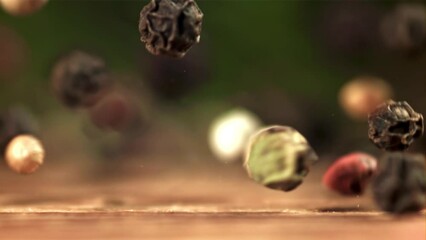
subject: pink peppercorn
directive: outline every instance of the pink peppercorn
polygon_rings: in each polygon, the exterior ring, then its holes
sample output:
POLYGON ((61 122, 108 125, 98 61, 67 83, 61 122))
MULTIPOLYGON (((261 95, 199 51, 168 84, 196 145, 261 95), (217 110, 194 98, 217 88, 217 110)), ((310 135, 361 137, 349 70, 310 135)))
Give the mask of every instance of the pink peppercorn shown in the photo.
POLYGON ((377 169, 377 162, 376 158, 368 154, 359 152, 355 152, 341 157, 332 164, 329 168, 324 175, 322 180, 323 184, 328 188, 337 192, 344 195, 358 195, 363 193, 367 185, 375 173, 377 169))

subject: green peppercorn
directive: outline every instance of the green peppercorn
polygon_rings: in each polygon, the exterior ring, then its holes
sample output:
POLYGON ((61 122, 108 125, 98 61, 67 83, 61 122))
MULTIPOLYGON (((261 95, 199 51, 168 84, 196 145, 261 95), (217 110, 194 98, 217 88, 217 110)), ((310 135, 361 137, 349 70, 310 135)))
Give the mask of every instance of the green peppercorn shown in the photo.
POLYGON ((297 131, 291 127, 283 126, 271 126, 261 130, 251 137, 246 153, 246 157, 244 165, 250 177, 257 182, 267 187, 278 190, 287 191, 291 191, 300 185, 309 172, 311 165, 317 161, 318 157, 305 138, 297 131))

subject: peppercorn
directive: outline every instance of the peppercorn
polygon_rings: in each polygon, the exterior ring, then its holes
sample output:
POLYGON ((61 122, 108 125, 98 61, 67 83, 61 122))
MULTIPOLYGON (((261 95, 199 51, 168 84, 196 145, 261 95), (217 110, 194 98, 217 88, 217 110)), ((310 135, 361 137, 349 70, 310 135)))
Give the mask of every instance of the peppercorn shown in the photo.
POLYGON ((380 105, 369 115, 368 120, 369 127, 368 134, 370 139, 378 148, 390 151, 406 150, 414 141, 414 140, 422 136, 424 126, 422 114, 415 112, 407 102, 397 102, 390 100, 380 105))
POLYGON ((98 57, 79 50, 75 50, 61 57, 56 63, 53 68, 51 78, 53 85, 54 92, 64 105, 71 108, 82 107, 89 107, 95 104, 109 88, 111 82, 109 74, 104 60, 98 57))
POLYGON ((384 17, 381 24, 381 29, 383 40, 388 47, 394 49, 417 51, 426 48, 426 6, 422 4, 416 4, 412 3, 410 4, 400 4, 391 12, 384 17))
POLYGON ((174 57, 183 57, 186 53, 194 44, 199 42, 201 30, 203 14, 197 5, 194 0, 151 0, 151 2, 143 8, 140 14, 139 30, 141 35, 141 41, 145 43, 148 51, 155 55, 166 55, 174 57))
POLYGON ((138 114, 137 107, 135 103, 129 94, 123 91, 117 90, 113 90, 107 94, 95 105, 89 108, 89 113, 91 121, 98 127, 102 129, 119 131, 123 131, 129 128, 138 118, 138 114))
POLYGON ((20 16, 28 15, 32 14, 36 12, 44 6, 47 2, 47 0, 0 0, 0 3, 4 9, 4 10, 10 14, 20 16))
POLYGON ((400 152, 386 153, 380 160, 378 173, 373 182, 373 193, 376 203, 382 210, 397 214, 416 212, 422 210, 426 202, 426 174, 425 159, 423 155, 419 154, 411 154, 400 152))
POLYGON ((24 68, 27 58, 28 49, 23 39, 17 33, 17 32, 1 24, 0 25, 0 80, 9 82, 15 79, 17 79, 17 75, 22 72, 23 67, 24 68))
POLYGON ((343 109, 348 115, 354 119, 361 120, 367 120, 368 114, 375 110, 378 105, 391 98, 392 94, 392 89, 386 82, 379 78, 368 76, 360 76, 350 81, 344 85, 340 91, 339 98, 339 102, 343 109))
POLYGON ((311 165, 317 161, 318 157, 305 138, 299 132, 292 128, 287 126, 273 126, 262 129, 252 136, 248 145, 244 166, 250 177, 255 181, 271 189, 286 191, 290 191, 298 187, 309 172, 311 165))
POLYGON ((35 134, 37 131, 37 124, 35 120, 31 114, 23 108, 17 107, 12 107, 0 113, 0 153, 4 154, 6 147, 12 139, 18 135, 23 134, 35 134))
POLYGON ((219 116, 213 121, 209 130, 209 143, 212 153, 220 160, 226 162, 233 162, 243 157, 245 146, 246 146, 250 136, 260 128, 261 123, 257 116, 247 110, 240 108, 235 108, 219 116))
POLYGON ((356 152, 341 157, 335 162, 331 166, 326 172, 322 180, 323 184, 330 189, 335 191, 344 195, 358 195, 363 193, 367 185, 375 173, 377 169, 377 160, 372 156, 364 153, 356 152))
POLYGON ((44 149, 41 143, 38 139, 33 136, 29 135, 19 135, 12 139, 7 146, 5 156, 6 161, 9 167, 16 172, 22 174, 29 174, 35 172, 43 163, 45 154, 44 149))

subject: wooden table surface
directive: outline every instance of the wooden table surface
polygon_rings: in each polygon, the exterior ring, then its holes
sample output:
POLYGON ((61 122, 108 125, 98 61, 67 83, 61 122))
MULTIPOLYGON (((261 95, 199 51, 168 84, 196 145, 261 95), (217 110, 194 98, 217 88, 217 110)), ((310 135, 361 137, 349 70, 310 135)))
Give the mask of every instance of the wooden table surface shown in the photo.
POLYGON ((33 176, 19 176, 3 168, 0 172, 1 191, 0 204, 0 239, 239 239, 355 239, 399 239, 424 240, 426 226, 425 211, 417 215, 397 217, 386 214, 377 210, 371 200, 370 194, 352 198, 342 197, 330 192, 320 184, 322 169, 314 170, 308 177, 303 185, 295 191, 288 193, 270 190, 256 184, 249 180, 239 165, 225 165, 210 161, 206 164, 167 164, 156 161, 141 165, 139 161, 130 161, 124 164, 102 167, 90 165, 78 166, 74 164, 62 165, 46 165, 33 176))

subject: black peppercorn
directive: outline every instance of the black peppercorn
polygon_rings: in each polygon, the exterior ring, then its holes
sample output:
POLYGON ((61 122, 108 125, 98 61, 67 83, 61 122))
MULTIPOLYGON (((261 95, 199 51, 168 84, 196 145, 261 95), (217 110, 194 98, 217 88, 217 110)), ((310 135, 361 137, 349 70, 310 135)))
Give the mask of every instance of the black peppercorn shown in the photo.
POLYGON ((105 62, 99 57, 77 50, 63 56, 58 60, 53 68, 51 79, 55 93, 64 105, 71 108, 82 107, 88 107, 94 105, 99 100, 103 93, 107 90, 111 83, 105 62))
POLYGON ((424 208, 426 201, 426 176, 425 159, 423 155, 419 154, 410 154, 399 152, 389 153, 383 156, 379 164, 379 172, 377 176, 373 181, 373 190, 374 198, 378 206, 385 211, 399 214, 413 212, 418 212, 424 208))
POLYGON ((199 42, 201 30, 203 14, 197 5, 194 0, 150 0, 152 1, 141 10, 140 17, 139 29, 141 36, 141 41, 145 43, 148 51, 155 55, 166 55, 174 57, 183 57, 186 53, 194 44, 199 42))
POLYGON ((16 107, 12 107, 0 113, 0 153, 4 153, 7 145, 12 139, 18 135, 25 134, 33 134, 37 132, 37 124, 32 115, 23 108, 16 107))
POLYGON ((395 102, 391 100, 380 105, 369 115, 368 120, 369 127, 368 134, 370 139, 378 148, 390 151, 406 150, 411 145, 416 138, 422 136, 424 127, 422 114, 415 112, 407 102, 395 102))

